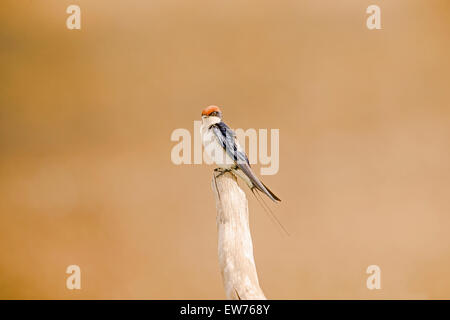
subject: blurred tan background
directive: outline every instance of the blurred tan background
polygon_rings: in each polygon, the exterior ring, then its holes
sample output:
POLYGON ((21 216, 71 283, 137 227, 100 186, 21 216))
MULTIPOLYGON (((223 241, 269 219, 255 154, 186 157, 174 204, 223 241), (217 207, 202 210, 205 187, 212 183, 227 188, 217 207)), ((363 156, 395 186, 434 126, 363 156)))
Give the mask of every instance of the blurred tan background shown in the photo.
POLYGON ((173 165, 170 158, 172 130, 180 128, 192 129, 203 108, 211 103, 222 106, 225 120, 233 128, 280 128, 280 173, 263 177, 263 181, 284 201, 274 209, 292 236, 284 237, 253 198, 249 197, 252 233, 261 285, 269 299, 450 298, 450 3, 446 1, 356 1, 173 1, 1 0, 0 13, 0 298, 51 299, 221 299, 225 297, 218 267, 214 200, 210 185, 212 168, 205 165, 173 165), (65 288, 67 265, 78 264, 82 272, 82 291, 70 291, 65 288), (73 31, 66 29, 66 9, 71 3, 81 6, 82 30, 73 31), (381 290, 367 290, 365 269, 373 263, 382 267, 381 290), (373 3, 381 7, 382 30, 367 30, 365 9, 373 3))

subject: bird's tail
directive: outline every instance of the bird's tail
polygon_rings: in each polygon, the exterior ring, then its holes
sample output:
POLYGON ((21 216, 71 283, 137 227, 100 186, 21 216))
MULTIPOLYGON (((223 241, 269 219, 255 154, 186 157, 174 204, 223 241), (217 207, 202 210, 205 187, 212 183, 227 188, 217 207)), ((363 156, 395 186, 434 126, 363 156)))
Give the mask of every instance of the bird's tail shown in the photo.
POLYGON ((254 187, 263 193, 267 195, 270 199, 274 201, 274 202, 281 201, 276 195, 265 186, 253 172, 248 163, 242 163, 237 165, 240 170, 237 170, 238 175, 245 180, 251 189, 254 185, 254 187), (242 172, 244 174, 239 174, 242 172))
POLYGON ((266 189, 267 192, 265 192, 273 201, 277 201, 281 202, 281 199, 274 194, 265 184, 261 181, 262 186, 266 189))
POLYGON ((280 221, 274 213, 270 208, 265 202, 262 196, 258 193, 259 189, 258 188, 254 186, 251 190, 257 200, 272 220, 276 222, 281 228, 285 233, 286 235, 290 236, 289 232, 287 230, 280 221), (259 200, 258 198, 259 195, 259 200))

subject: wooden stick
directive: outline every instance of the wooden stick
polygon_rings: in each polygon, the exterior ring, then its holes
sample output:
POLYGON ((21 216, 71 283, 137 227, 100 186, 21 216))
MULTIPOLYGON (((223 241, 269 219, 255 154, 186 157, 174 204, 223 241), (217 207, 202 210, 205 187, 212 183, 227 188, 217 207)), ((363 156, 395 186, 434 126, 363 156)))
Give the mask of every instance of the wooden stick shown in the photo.
POLYGON ((218 233, 218 246, 219 264, 225 289, 227 299, 242 300, 265 300, 266 298, 259 284, 253 253, 253 248, 249 224, 248 208, 248 204, 245 193, 238 185, 235 176, 228 172, 218 176, 220 174, 215 172, 212 182, 212 187, 215 195, 217 214, 216 218, 218 233))

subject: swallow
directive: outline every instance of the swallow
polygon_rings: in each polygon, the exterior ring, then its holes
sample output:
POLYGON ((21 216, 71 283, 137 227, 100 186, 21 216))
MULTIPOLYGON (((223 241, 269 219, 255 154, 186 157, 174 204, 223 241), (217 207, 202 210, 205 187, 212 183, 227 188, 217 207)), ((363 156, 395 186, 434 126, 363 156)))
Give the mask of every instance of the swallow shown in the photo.
POLYGON ((222 120, 222 113, 218 106, 209 106, 202 111, 202 118, 201 133, 203 146, 205 147, 205 152, 218 167, 215 171, 220 171, 220 175, 226 172, 231 172, 238 176, 246 183, 253 193, 257 190, 263 193, 273 201, 277 202, 281 201, 267 186, 262 183, 252 170, 247 156, 245 152, 238 142, 234 131, 227 126, 222 120))

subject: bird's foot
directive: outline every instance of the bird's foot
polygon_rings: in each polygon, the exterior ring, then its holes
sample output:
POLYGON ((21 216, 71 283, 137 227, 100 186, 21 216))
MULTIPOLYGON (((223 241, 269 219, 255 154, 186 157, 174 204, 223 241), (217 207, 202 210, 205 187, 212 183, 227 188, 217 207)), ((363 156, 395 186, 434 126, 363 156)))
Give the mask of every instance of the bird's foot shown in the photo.
POLYGON ((215 176, 217 178, 228 172, 232 172, 232 171, 231 167, 230 169, 220 168, 219 167, 214 169, 214 172, 219 173, 219 174, 215 176))

